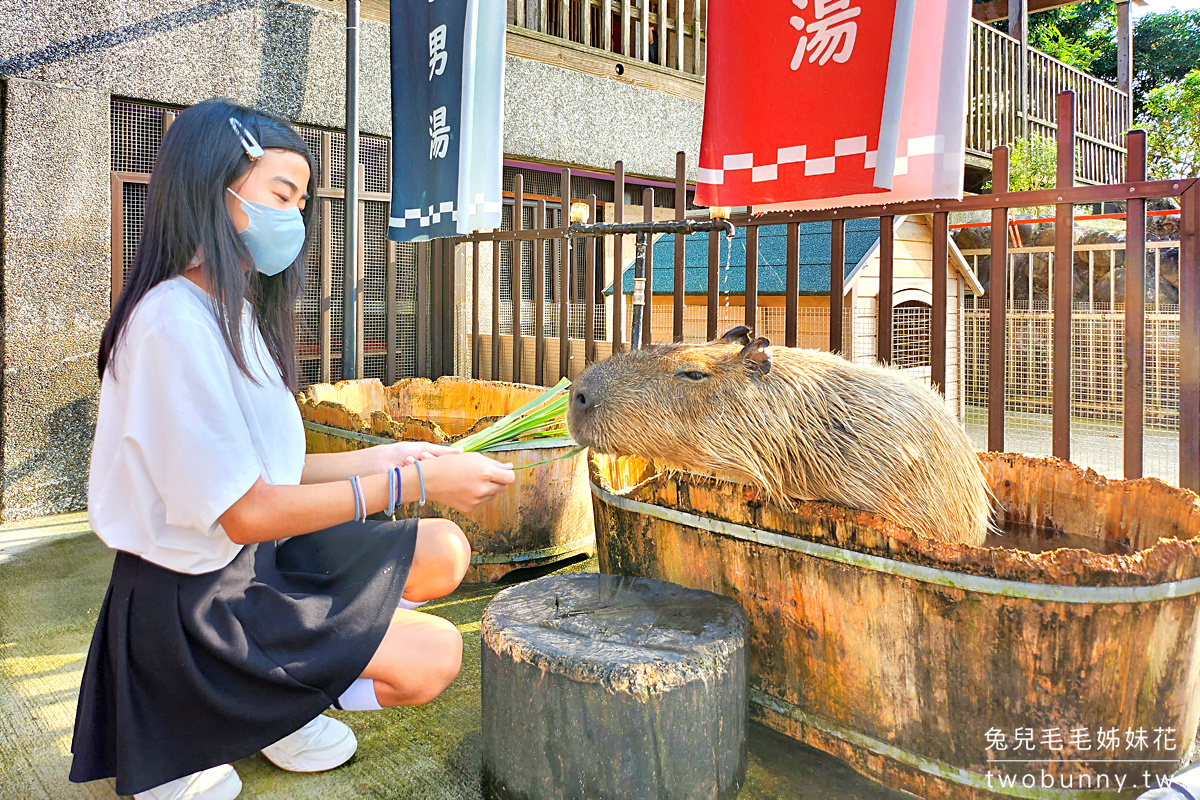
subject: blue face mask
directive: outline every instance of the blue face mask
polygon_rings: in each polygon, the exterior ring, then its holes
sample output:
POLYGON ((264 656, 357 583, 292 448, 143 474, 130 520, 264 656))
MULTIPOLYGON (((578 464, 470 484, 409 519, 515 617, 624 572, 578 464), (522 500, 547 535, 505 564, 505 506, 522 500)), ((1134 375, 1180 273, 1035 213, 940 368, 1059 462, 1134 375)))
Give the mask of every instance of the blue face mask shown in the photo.
POLYGON ((306 231, 299 208, 279 209, 243 198, 227 186, 230 192, 241 201, 241 207, 250 220, 247 228, 240 233, 252 255, 257 269, 261 273, 269 276, 278 274, 294 262, 304 244, 306 231))

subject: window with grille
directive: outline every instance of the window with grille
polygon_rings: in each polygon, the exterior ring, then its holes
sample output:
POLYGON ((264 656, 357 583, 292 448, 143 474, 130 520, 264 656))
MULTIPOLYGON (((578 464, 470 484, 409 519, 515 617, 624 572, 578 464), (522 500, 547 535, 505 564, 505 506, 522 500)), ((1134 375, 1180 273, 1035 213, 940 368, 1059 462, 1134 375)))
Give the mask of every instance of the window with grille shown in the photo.
MULTIPOLYGON (((384 137, 361 135, 359 157, 363 170, 363 190, 360 194, 358 253, 363 275, 363 376, 387 380, 416 374, 416 247, 421 245, 386 241, 390 194, 390 141, 384 137), (395 322, 395 375, 387 375, 389 303, 395 322)), ((318 228, 310 244, 304 290, 297 304, 297 356, 300 385, 341 379, 341 335, 343 324, 344 252, 343 199, 332 195, 344 191, 345 132, 294 125, 317 161, 318 193, 318 228)), ((111 154, 113 215, 122 233, 113 248, 113 299, 114 303, 132 265, 141 234, 147 186, 162 137, 180 108, 115 97, 111 104, 111 154)))

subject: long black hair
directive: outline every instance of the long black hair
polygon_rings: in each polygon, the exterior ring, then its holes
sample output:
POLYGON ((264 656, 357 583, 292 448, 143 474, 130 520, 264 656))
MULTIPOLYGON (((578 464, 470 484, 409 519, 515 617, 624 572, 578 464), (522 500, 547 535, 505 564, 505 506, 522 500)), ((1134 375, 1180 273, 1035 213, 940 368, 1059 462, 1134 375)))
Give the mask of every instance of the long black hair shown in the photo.
POLYGON ((315 215, 317 177, 315 161, 307 145, 286 120, 215 97, 180 112, 163 138, 148 187, 142 235, 127 280, 101 338, 97 372, 102 381, 121 334, 137 302, 156 284, 183 273, 199 250, 201 254, 200 267, 212 294, 211 305, 224 339, 239 368, 257 384, 247 365, 242 338, 242 310, 247 299, 283 382, 294 392, 298 390, 295 360, 295 305, 304 288, 304 266, 315 215), (242 264, 254 265, 253 258, 231 219, 226 204, 226 189, 253 165, 228 120, 234 116, 263 147, 293 151, 307 158, 310 168, 309 199, 302 214, 306 230, 305 244, 294 262, 275 276, 265 276, 256 269, 243 270, 242 264))

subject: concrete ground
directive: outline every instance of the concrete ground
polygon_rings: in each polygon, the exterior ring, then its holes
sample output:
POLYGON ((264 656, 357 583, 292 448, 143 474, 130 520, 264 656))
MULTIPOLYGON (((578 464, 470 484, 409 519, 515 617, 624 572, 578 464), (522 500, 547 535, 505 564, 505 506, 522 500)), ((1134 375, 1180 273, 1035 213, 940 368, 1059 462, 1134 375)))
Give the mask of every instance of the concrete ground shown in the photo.
MULTIPOLYGON (((1093 420, 1073 417, 1071 423, 1071 461, 1085 467, 1089 467, 1108 478, 1123 478, 1123 429, 1121 423, 1093 420)), ((1005 414, 1005 451, 1036 455, 1050 455, 1052 450, 1052 415, 1010 411, 1005 414)), ((1170 484, 1178 485, 1179 455, 1179 431, 1146 426, 1143 433, 1143 472, 1145 476, 1159 478, 1170 484)), ((965 428, 978 449, 987 449, 987 409, 982 407, 967 406, 965 428)))
MULTIPOLYGON (((27 800, 31 798, 115 798, 110 781, 81 785, 68 783, 69 751, 78 687, 86 651, 112 565, 112 554, 87 529, 85 512, 0 527, 0 800, 27 800)), ((448 597, 428 604, 423 609, 451 620, 464 635, 465 649, 461 675, 441 697, 426 706, 364 713, 331 713, 353 726, 360 743, 356 756, 344 766, 324 774, 300 775, 280 771, 257 754, 234 764, 245 783, 241 798, 348 800, 355 798, 419 798, 423 800, 474 800, 480 797, 480 620, 486 604, 503 586, 467 584, 448 597)), ((754 724, 749 731, 750 761, 747 781, 739 800, 795 799, 804 800, 911 800, 912 795, 893 791, 862 777, 838 760, 754 724)), ((594 559, 566 566, 561 571, 596 571, 594 559)))

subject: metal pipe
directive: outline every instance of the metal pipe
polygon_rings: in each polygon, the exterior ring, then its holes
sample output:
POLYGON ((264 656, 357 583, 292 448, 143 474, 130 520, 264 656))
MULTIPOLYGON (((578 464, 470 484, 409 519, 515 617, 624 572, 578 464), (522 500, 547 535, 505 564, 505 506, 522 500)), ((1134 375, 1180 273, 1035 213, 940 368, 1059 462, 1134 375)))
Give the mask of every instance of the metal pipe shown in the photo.
POLYGON ((722 231, 728 236, 734 236, 734 226, 726 219, 698 220, 666 220, 650 222, 593 223, 572 223, 567 230, 567 236, 580 236, 616 234, 687 234, 699 232, 722 231))
POLYGON ((357 228, 359 185, 358 145, 359 133, 359 97, 358 86, 359 64, 358 38, 360 18, 358 0, 346 0, 346 69, 345 102, 346 122, 344 204, 343 208, 344 228, 344 284, 342 344, 341 349, 342 379, 358 378, 362 345, 357 336, 358 239, 357 228))
POLYGON ((570 237, 615 234, 636 234, 634 273, 633 307, 630 345, 633 350, 641 349, 644 309, 646 293, 645 280, 645 259, 647 244, 647 234, 687 234, 700 232, 723 231, 728 238, 734 236, 734 227, 728 219, 719 218, 707 220, 670 220, 648 222, 594 223, 574 223, 568 226, 566 234, 570 237))
POLYGON ((643 316, 645 300, 645 255, 647 244, 647 235, 645 231, 638 231, 636 235, 635 248, 633 303, 631 329, 631 350, 641 349, 643 337, 643 316))

